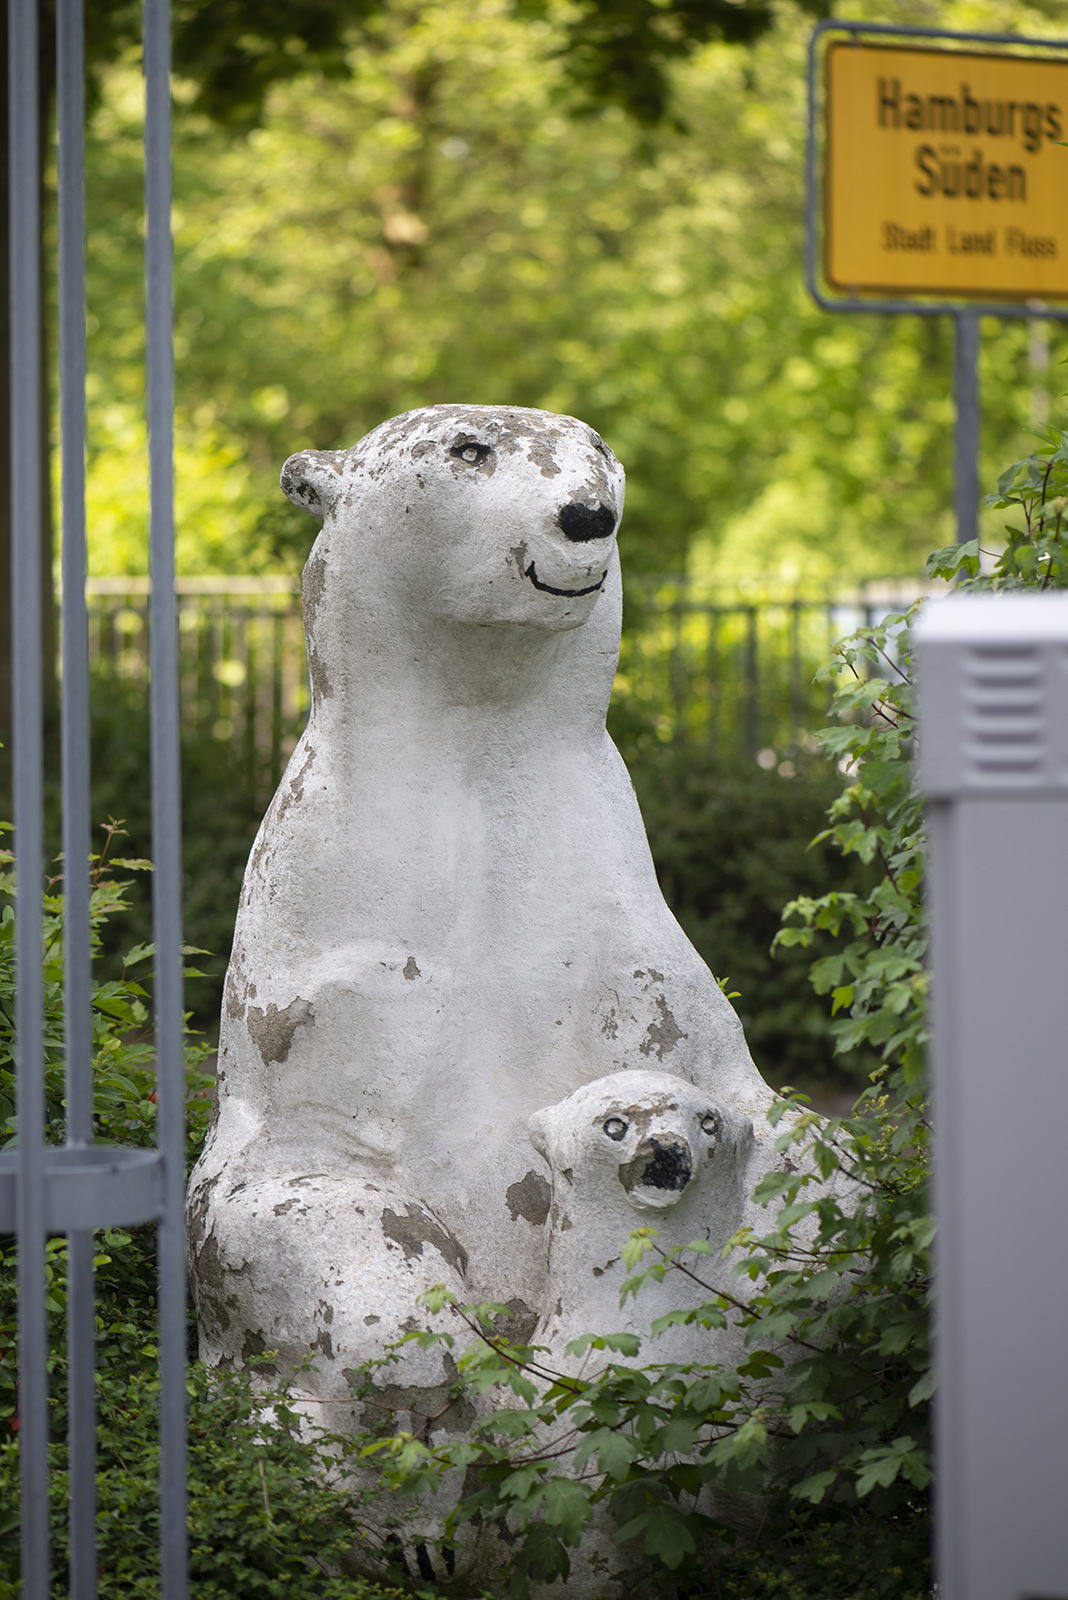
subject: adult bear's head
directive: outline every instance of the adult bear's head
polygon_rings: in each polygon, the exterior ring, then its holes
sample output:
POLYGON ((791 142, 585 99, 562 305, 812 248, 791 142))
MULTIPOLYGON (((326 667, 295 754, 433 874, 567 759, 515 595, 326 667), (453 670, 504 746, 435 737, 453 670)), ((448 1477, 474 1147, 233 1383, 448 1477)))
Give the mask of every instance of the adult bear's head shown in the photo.
POLYGON ((587 619, 611 570, 624 495, 624 474, 620 463, 595 431, 575 418, 524 408, 440 405, 406 413, 379 426, 348 451, 303 451, 286 461, 280 482, 290 500, 324 521, 305 578, 353 589, 365 603, 399 604, 407 613, 481 625, 509 623, 556 631, 577 627, 587 619))

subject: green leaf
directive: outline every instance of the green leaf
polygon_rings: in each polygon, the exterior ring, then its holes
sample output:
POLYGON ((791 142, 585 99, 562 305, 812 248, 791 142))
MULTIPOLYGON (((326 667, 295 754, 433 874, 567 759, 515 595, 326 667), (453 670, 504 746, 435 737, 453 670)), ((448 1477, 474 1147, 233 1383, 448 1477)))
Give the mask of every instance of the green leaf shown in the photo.
POLYGON ((585 1525, 594 1515, 588 1492, 584 1486, 569 1478, 555 1477, 547 1480, 544 1485, 544 1520, 551 1526, 557 1528, 565 1542, 572 1545, 578 1545, 585 1525))
POLYGON ((639 1337, 633 1334, 621 1332, 598 1335, 583 1335, 569 1342, 565 1348, 567 1354, 580 1357, 589 1349, 613 1351, 632 1358, 639 1353, 641 1342, 639 1337))
POLYGON ((937 1387, 937 1380, 935 1370, 931 1368, 924 1373, 910 1389, 908 1395, 908 1406, 913 1407, 930 1398, 934 1394, 937 1387))
POLYGON ((623 1543, 642 1536, 646 1553, 660 1560, 671 1572, 678 1568, 686 1555, 694 1553, 697 1547, 695 1538, 690 1526, 690 1519, 670 1504, 661 1504, 639 1515, 622 1526, 616 1534, 617 1541, 623 1543))
MULTIPOLYGON (((970 577, 975 577, 980 569, 979 539, 972 540, 942 547, 931 554, 927 559, 927 572, 933 578, 954 579, 962 570, 970 577)), ((1002 492, 1007 492, 1008 484, 1002 492)))
POLYGON ((827 1491, 834 1483, 839 1475, 834 1470, 826 1470, 804 1479, 791 1487, 790 1493, 793 1498, 806 1501, 814 1505, 822 1503, 827 1491))
POLYGON ((636 1439, 616 1429, 600 1428, 587 1435, 575 1452, 574 1461, 575 1470, 581 1472, 592 1454, 597 1454, 599 1470, 615 1480, 625 1478, 632 1464, 641 1455, 641 1445, 636 1439))

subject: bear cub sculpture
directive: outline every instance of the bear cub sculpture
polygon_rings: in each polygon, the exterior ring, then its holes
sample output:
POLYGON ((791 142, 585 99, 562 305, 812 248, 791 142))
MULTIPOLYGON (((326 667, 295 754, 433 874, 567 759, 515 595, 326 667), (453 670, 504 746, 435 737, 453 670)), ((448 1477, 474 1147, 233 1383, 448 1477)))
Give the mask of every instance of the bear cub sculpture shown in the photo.
POLYGON ((670 1310, 696 1308, 721 1288, 741 1293, 720 1260, 721 1249, 743 1220, 745 1193, 741 1185, 754 1137, 750 1118, 728 1111, 687 1081, 663 1072, 625 1069, 577 1089, 562 1102, 535 1114, 529 1123, 531 1142, 551 1167, 552 1201, 547 1225, 547 1286, 545 1308, 532 1342, 549 1348, 545 1361, 556 1370, 574 1369, 579 1358, 567 1354, 568 1342, 591 1332, 631 1332, 642 1338, 642 1362, 687 1362, 740 1359, 744 1348, 739 1336, 681 1324, 650 1340, 650 1323, 670 1310), (666 1251, 698 1241, 717 1252, 699 1259, 694 1272, 709 1288, 670 1270, 661 1282, 648 1281, 637 1296, 620 1305, 621 1287, 629 1275, 621 1256, 621 1244, 639 1226, 655 1229, 657 1247, 666 1251))

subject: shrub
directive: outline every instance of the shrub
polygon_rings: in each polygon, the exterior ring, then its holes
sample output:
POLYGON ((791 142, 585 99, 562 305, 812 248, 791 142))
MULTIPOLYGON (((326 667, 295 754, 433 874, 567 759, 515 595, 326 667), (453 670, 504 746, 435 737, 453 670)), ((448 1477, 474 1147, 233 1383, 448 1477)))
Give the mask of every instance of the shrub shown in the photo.
MULTIPOLYGON (((223 984, 244 867, 269 796, 269 784, 260 773, 249 774, 228 742, 220 742, 208 730, 182 735, 184 928, 189 942, 201 949, 203 977, 186 995, 196 1027, 215 1041, 223 984)), ((94 818, 121 817, 134 855, 151 854, 147 713, 141 687, 111 683, 94 693, 92 731, 93 768, 92 811, 94 818)), ((135 882, 125 896, 126 904, 103 930, 102 970, 113 976, 120 970, 121 953, 130 945, 151 940, 151 907, 146 885, 135 882)))
MULTIPOLYGON (((514 1541, 508 1593, 521 1600, 532 1582, 564 1577, 587 1522, 602 1504, 617 1525, 630 1573, 654 1590, 785 1595, 919 1596, 927 1590, 930 1365, 927 1339, 931 1221, 926 1194, 928 1130, 922 1075, 925 1001, 921 813, 911 778, 909 618, 896 618, 840 644, 828 672, 843 725, 820 735, 826 752, 851 772, 821 839, 871 868, 867 886, 796 899, 786 908, 779 944, 804 951, 827 935, 839 946, 811 969, 818 991, 833 991, 835 1043, 843 1051, 862 1045, 882 1060, 852 1117, 821 1120, 794 1094, 779 1099, 769 1113, 789 1162, 760 1180, 755 1197, 771 1210, 768 1232, 736 1234, 734 1274, 751 1280, 744 1294, 709 1292, 701 1309, 660 1318, 647 1352, 632 1335, 592 1334, 568 1347, 592 1363, 580 1379, 551 1370, 537 1348, 512 1344, 493 1328, 497 1307, 454 1307, 472 1340, 458 1359, 460 1383, 512 1392, 514 1404, 477 1423, 470 1437, 434 1446, 406 1435, 365 1447, 386 1459, 387 1480, 398 1491, 423 1489, 451 1465, 475 1470, 480 1487, 460 1501, 452 1525, 475 1516, 504 1525, 514 1541), (655 1334, 674 1321, 743 1328, 749 1353, 736 1368, 657 1364, 655 1334), (742 1549, 702 1495, 711 1488, 766 1497, 765 1532, 756 1546, 742 1549), (873 1574, 867 1562, 880 1545, 894 1555, 873 1574), (613 1362, 612 1354, 647 1358, 642 1366, 613 1362)), ((649 1228, 629 1240, 624 1297, 675 1271, 699 1280, 705 1244, 663 1253, 649 1228)), ((414 1334, 424 1343, 454 1335, 414 1334)))
MULTIPOLYGON (((216 1375, 194 1362, 190 1372, 190 1520, 193 1600, 287 1600, 298 1595, 324 1600, 358 1600, 391 1592, 341 1575, 339 1564, 354 1542, 358 1508, 323 1469, 330 1443, 300 1437, 283 1388, 263 1396, 244 1377, 216 1375)), ((103 1229, 95 1256, 98 1414, 99 1592, 106 1600, 157 1595, 158 1485, 155 1228, 103 1229)), ((94 1133, 98 1141, 142 1145, 154 1142, 155 1086, 148 981, 129 975, 148 965, 152 947, 138 946, 126 953, 119 977, 93 983, 94 1133)), ((16 1253, 12 1239, 0 1237, 0 1600, 14 1600, 18 1584, 18 1421, 16 1357, 16 1253)), ((67 1403, 63 1316, 66 1302, 66 1240, 57 1237, 47 1245, 52 1496, 56 1596, 66 1595, 67 1403)), ((51 891, 44 898, 47 1128, 51 1142, 64 1138, 62 896, 51 891)), ((9 896, 0 921, 0 1125, 13 1143, 13 1001, 14 975, 12 885, 10 871, 0 874, 0 892, 9 896)), ((93 860, 92 945, 99 951, 108 920, 124 912, 129 879, 115 874, 142 871, 148 862, 110 854, 121 831, 110 827, 104 852, 93 860)), ((206 1048, 191 1037, 187 1044, 187 1161, 196 1160, 206 1132, 211 1080, 198 1070, 206 1048)))
POLYGON ((811 845, 825 812, 841 788, 840 774, 816 753, 795 751, 793 778, 762 769, 746 751, 690 744, 663 744, 650 737, 625 745, 661 888, 681 926, 717 977, 728 978, 755 1063, 770 1086, 859 1092, 877 1061, 869 1049, 837 1054, 825 1004, 812 992, 805 951, 773 947, 784 903, 802 894, 817 894, 826 889, 860 890, 874 875, 858 856, 843 857, 829 839, 811 845))
MULTIPOLYGON (((141 974, 149 972, 154 946, 142 943, 126 949, 119 961, 119 977, 92 983, 94 1138, 103 1142, 145 1145, 154 1142, 154 1056, 148 996, 141 974)), ((43 901, 45 1088, 47 1138, 60 1144, 65 1136, 65 1097, 63 1017, 63 894, 49 891, 43 901)), ((0 896, 5 901, 0 916, 0 1136, 7 1145, 15 1143, 14 1078, 15 910, 11 851, 0 850, 0 896)), ((151 871, 149 860, 116 855, 115 846, 125 830, 109 823, 103 850, 92 858, 90 919, 92 954, 100 955, 105 926, 127 909, 132 879, 115 874, 151 871)), ((199 1149, 206 1129, 211 1080, 197 1070, 208 1049, 188 1034, 185 1053, 190 1095, 187 1135, 190 1149, 199 1149)), ((199 977, 198 969, 187 968, 187 977, 199 977)))
MULTIPOLYGON (((191 1595, 197 1600, 364 1600, 399 1593, 341 1573, 353 1544, 360 1511, 355 1500, 331 1480, 325 1455, 329 1441, 313 1444, 301 1436, 284 1388, 255 1393, 244 1377, 211 1373, 198 1363, 190 1371, 189 1529, 191 1595)), ((160 1594, 156 1573, 159 1531, 157 1407, 158 1389, 150 1331, 142 1325, 136 1358, 103 1368, 98 1383, 98 1581, 101 1600, 133 1600, 160 1594)), ((0 1446, 0 1600, 14 1600, 19 1571, 17 1445, 11 1440, 0 1446)), ((63 1440, 50 1446, 56 1597, 67 1594, 64 1568, 69 1554, 65 1515, 68 1488, 63 1440)), ((61 1377, 62 1358, 56 1358, 52 1377, 61 1377)))

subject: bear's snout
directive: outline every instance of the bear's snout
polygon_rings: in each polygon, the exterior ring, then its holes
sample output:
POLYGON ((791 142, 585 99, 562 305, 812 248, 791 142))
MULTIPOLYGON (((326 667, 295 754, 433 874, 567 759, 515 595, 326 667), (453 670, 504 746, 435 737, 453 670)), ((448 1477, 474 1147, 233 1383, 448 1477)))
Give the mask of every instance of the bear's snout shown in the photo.
POLYGON ((569 502, 560 508, 556 519, 567 540, 576 543, 608 538, 614 532, 616 524, 616 513, 601 501, 594 508, 579 503, 569 502))
POLYGON ((674 1204, 688 1185, 693 1174, 693 1161, 689 1143, 682 1137, 669 1144, 655 1137, 649 1137, 642 1141, 631 1160, 619 1166, 619 1178, 632 1201, 641 1206, 663 1207, 674 1204))

